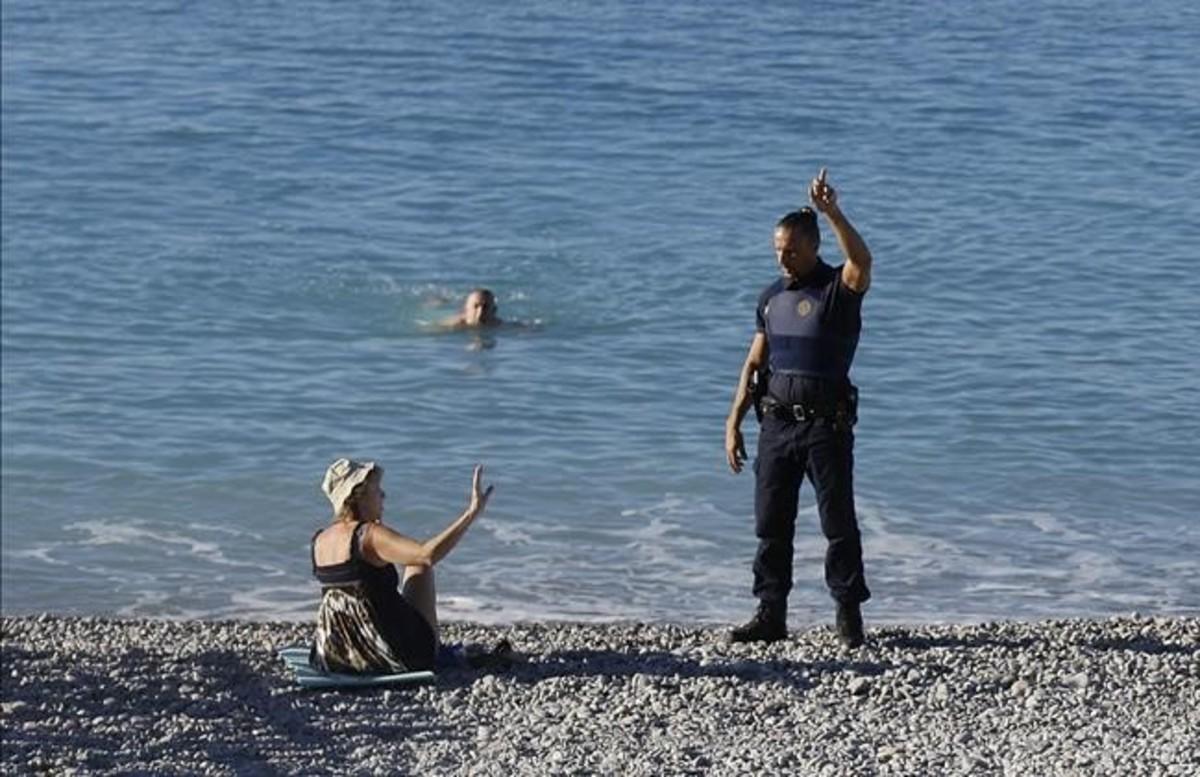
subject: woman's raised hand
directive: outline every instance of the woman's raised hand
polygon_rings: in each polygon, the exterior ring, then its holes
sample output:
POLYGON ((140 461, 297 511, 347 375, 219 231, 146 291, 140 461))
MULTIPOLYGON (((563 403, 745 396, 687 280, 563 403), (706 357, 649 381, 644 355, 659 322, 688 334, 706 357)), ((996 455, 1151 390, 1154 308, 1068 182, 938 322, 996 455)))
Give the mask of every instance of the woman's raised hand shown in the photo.
POLYGON ((472 485, 472 490, 469 507, 470 511, 476 514, 482 513, 486 506, 494 489, 494 485, 488 485, 485 490, 482 486, 482 475, 483 469, 482 465, 476 465, 474 469, 472 485))

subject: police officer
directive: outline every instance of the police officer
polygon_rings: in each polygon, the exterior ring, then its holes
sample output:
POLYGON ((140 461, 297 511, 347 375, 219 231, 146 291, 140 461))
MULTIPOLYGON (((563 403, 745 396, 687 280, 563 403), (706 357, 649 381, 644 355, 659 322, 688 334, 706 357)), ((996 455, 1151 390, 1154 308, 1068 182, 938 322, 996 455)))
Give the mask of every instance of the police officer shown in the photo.
POLYGON ((757 611, 749 622, 732 630, 732 641, 772 641, 786 638, 786 600, 792 586, 793 542, 800 484, 807 474, 814 489, 823 533, 827 539, 824 579, 837 605, 835 624, 839 640, 848 647, 859 647, 864 639, 860 604, 871 596, 865 582, 852 487, 853 425, 856 419, 857 392, 848 375, 861 331, 861 301, 869 286, 872 258, 868 248, 838 205, 837 196, 823 168, 810 185, 810 199, 831 225, 846 260, 841 267, 831 267, 819 257, 820 235, 816 213, 809 206, 785 215, 775 226, 774 249, 783 275, 763 292, 758 301, 756 332, 742 370, 726 425, 725 446, 730 469, 739 473, 747 456, 739 426, 748 409, 757 401, 761 424, 755 468, 756 479, 755 512, 758 546, 753 566, 757 611))

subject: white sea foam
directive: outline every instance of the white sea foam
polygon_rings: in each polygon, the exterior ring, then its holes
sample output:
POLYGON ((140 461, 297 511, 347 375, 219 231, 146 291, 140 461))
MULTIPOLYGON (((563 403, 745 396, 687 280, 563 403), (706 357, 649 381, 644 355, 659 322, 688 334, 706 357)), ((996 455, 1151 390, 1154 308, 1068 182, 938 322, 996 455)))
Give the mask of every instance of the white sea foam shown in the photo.
MULTIPOLYGON (((744 616, 749 607, 750 564, 754 542, 750 526, 730 545, 716 528, 737 521, 709 502, 670 494, 620 511, 618 520, 587 527, 587 542, 579 542, 579 528, 554 522, 491 517, 480 523, 467 550, 453 555, 439 575, 443 617, 497 623, 534 619, 731 621, 744 616)), ((1131 569, 1114 545, 1076 523, 1035 511, 1006 510, 968 520, 905 515, 883 505, 860 503, 868 578, 875 595, 868 609, 876 622, 995 619, 1017 612, 1030 616, 1195 607, 1197 576, 1194 566, 1170 560, 1135 589, 1129 585, 1131 569)), ((72 576, 91 583, 86 606, 127 615, 304 620, 313 615, 317 597, 301 545, 288 552, 264 551, 265 536, 258 533, 195 522, 174 526, 110 519, 70 523, 61 542, 22 548, 8 554, 29 569, 72 569, 72 576)), ((825 548, 815 508, 809 504, 798 515, 792 609, 798 621, 827 618, 828 602, 821 573, 825 548)))
POLYGON ((313 618, 318 604, 319 596, 316 586, 310 584, 290 585, 260 586, 235 590, 229 596, 229 603, 226 609, 229 617, 257 620, 307 620, 313 618))
MULTIPOLYGON (((193 556, 211 564, 252 569, 261 569, 261 564, 254 561, 242 561, 228 557, 218 542, 205 540, 160 528, 153 528, 140 521, 111 521, 94 520, 69 523, 64 528, 88 532, 90 537, 70 543, 77 546, 117 545, 123 548, 151 548, 169 557, 179 556, 174 546, 183 546, 185 555, 193 556)), ((225 528, 218 531, 240 537, 240 532, 225 528)), ((195 524, 188 524, 192 528, 201 528, 195 524)))
POLYGON ((60 547, 55 544, 44 544, 12 551, 9 555, 13 558, 28 558, 43 562, 49 565, 58 566, 68 566, 67 562, 55 559, 52 553, 60 547))

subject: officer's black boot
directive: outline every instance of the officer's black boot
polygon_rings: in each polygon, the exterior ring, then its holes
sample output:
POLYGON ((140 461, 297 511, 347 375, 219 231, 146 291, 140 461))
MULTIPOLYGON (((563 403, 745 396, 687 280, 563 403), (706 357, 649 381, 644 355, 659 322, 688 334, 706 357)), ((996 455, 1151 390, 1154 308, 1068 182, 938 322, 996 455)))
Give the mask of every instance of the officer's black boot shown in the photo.
POLYGON ((838 602, 836 617, 836 630, 839 641, 848 648, 856 648, 862 645, 865 640, 861 611, 859 603, 846 603, 838 602))
POLYGON ((772 642, 785 639, 787 635, 786 620, 786 605, 781 606, 762 602, 759 606, 754 616, 746 623, 731 630, 729 637, 731 642, 772 642))

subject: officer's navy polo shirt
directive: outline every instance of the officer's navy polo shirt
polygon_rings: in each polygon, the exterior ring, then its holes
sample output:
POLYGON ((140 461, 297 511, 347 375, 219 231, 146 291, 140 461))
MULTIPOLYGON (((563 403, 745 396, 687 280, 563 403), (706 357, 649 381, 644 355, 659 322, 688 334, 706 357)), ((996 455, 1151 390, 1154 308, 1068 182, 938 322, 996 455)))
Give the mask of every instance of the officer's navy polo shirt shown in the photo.
POLYGON ((768 386, 771 395, 781 402, 800 402, 810 398, 812 384, 846 385, 861 330, 861 307, 863 295, 847 287, 842 280, 842 267, 832 267, 818 259, 816 266, 802 278, 794 280, 784 276, 767 287, 759 297, 756 316, 756 331, 764 333, 768 339, 770 380, 768 386))

